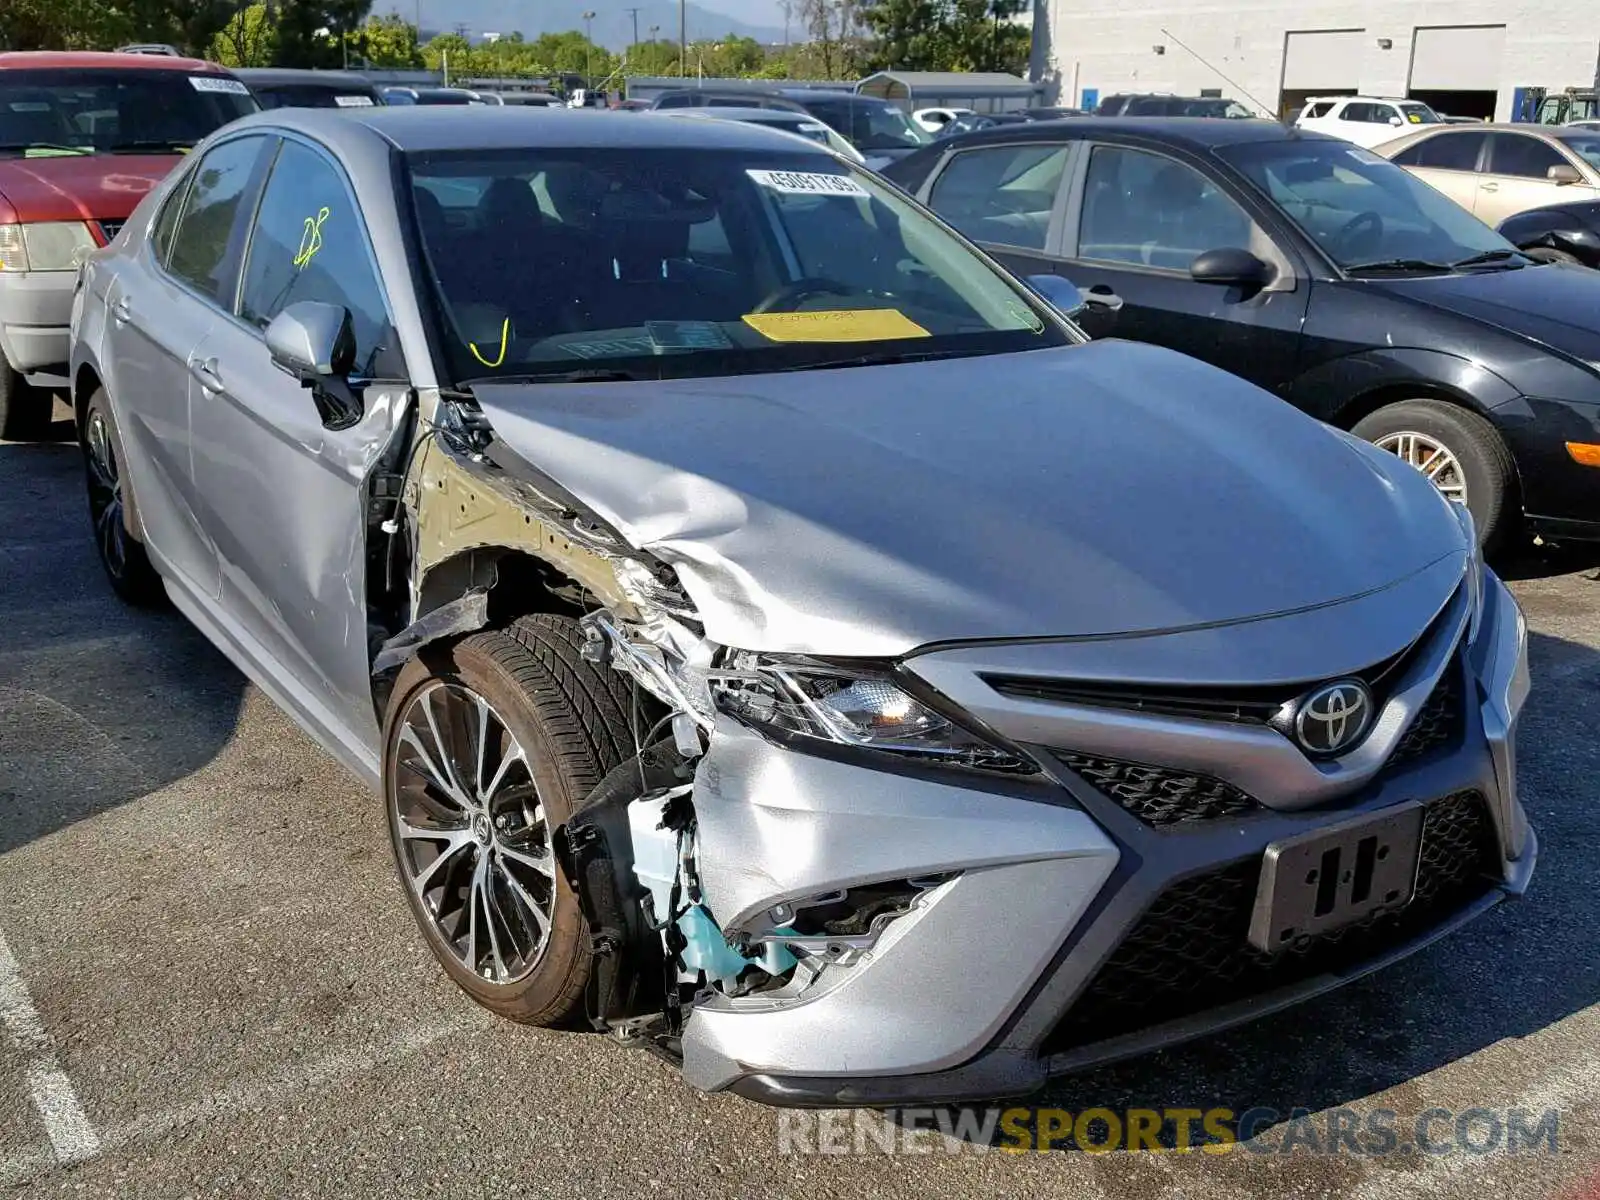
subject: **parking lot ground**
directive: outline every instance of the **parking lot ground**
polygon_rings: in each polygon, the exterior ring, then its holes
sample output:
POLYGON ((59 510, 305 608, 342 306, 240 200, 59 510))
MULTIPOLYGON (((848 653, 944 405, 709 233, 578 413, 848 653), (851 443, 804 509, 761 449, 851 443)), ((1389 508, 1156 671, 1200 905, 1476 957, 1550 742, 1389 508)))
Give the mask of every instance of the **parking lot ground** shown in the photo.
POLYGON ((524 1029, 488 1017, 447 984, 415 933, 394 878, 380 806, 174 613, 130 613, 104 586, 88 540, 76 451, 70 445, 0 446, 0 1189, 25 1194, 109 1197, 611 1195, 750 1197, 1053 1195, 1081 1197, 1455 1197, 1600 1196, 1600 961, 1594 932, 1600 857, 1594 814, 1600 764, 1600 553, 1531 553, 1510 572, 1533 629, 1535 690, 1521 739, 1523 789, 1543 844, 1532 894, 1406 962, 1323 999, 1205 1042, 1055 1083, 1038 1102, 1053 1107, 1395 1110, 1402 1132, 1431 1106, 1560 1113, 1556 1152, 1369 1156, 1272 1150, 1286 1125, 1224 1155, 948 1152, 946 1142, 915 1142, 932 1153, 782 1154, 783 1116, 731 1097, 698 1095, 658 1061, 591 1036, 524 1029))

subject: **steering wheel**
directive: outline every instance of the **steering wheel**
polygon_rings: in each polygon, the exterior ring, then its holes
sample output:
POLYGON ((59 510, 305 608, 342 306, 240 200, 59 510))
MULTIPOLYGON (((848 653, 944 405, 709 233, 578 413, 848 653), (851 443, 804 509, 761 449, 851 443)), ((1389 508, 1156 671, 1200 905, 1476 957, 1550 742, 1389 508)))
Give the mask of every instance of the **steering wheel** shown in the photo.
POLYGON ((1361 213, 1350 220, 1334 235, 1333 242, 1336 247, 1343 248, 1347 242, 1354 240, 1357 234, 1369 230, 1380 237, 1384 228, 1382 215, 1377 212, 1369 210, 1361 213))
POLYGON ((863 290, 823 277, 806 277, 781 286, 773 291, 756 306, 752 313, 761 314, 776 311, 794 311, 794 307, 810 296, 823 294, 846 295, 859 292, 863 290))

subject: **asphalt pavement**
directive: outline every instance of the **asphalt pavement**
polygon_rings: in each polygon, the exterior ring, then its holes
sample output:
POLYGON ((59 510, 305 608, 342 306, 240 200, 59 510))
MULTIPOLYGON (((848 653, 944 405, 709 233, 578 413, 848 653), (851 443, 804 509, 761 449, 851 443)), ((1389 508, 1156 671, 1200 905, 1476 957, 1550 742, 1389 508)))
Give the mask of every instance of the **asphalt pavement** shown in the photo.
POLYGON ((1461 1112, 1558 1114, 1554 1151, 1353 1154, 1330 1144, 1283 1146, 1283 1124, 1225 1154, 970 1151, 934 1135, 875 1141, 729 1097, 699 1095, 655 1059, 591 1035, 530 1030, 491 1019, 446 982, 416 934, 393 874, 381 806, 174 613, 134 613, 116 603, 93 556, 74 446, 0 444, 0 1187, 18 1194, 106 1197, 542 1196, 825 1197, 1372 1197, 1600 1197, 1600 957, 1595 948, 1600 889, 1600 551, 1531 552, 1507 569, 1531 623, 1535 687, 1520 741, 1523 793, 1543 843, 1531 895, 1405 962, 1333 995, 1206 1042, 1057 1082, 1038 1103, 1078 1112, 1090 1107, 1309 1110, 1313 1124, 1332 1110, 1393 1111, 1403 1130, 1432 1107, 1461 1112))

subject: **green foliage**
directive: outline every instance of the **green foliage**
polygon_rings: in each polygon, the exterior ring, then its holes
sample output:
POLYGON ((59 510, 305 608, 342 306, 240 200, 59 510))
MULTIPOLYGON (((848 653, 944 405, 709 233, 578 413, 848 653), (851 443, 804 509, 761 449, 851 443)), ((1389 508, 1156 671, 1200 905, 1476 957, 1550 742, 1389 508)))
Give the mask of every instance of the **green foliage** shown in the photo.
POLYGON ((394 13, 380 16, 369 16, 358 36, 361 57, 372 67, 396 69, 415 69, 424 67, 424 60, 419 44, 417 27, 394 13))
POLYGON ((213 60, 230 67, 256 67, 270 65, 273 61, 277 46, 275 25, 269 21, 265 3, 254 3, 236 13, 213 39, 209 55, 213 60))
POLYGON ((950 71, 1001 71, 1025 76, 1031 43, 1031 27, 1020 19, 1029 9, 1029 0, 869 0, 861 10, 861 21, 873 36, 866 66, 870 69, 950 71))

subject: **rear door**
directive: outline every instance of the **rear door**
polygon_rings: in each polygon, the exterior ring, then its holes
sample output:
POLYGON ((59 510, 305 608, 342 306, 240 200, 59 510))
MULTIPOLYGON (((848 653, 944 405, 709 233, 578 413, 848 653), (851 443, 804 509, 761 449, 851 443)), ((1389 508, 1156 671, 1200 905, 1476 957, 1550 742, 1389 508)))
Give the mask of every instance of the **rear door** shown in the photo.
POLYGON ((1464 129, 1441 131, 1411 144, 1390 156, 1391 160, 1471 211, 1475 210, 1479 187, 1483 181, 1480 174, 1490 135, 1483 131, 1464 129))
POLYGON ((924 201, 949 223, 981 246, 1018 276, 1056 272, 1059 262, 1067 166, 1081 143, 1028 141, 1013 144, 985 145, 955 152, 924 189, 924 201))
POLYGON ((1595 199, 1600 191, 1582 184, 1561 185, 1549 178, 1549 170, 1559 166, 1576 166, 1559 148, 1538 137, 1514 132, 1494 132, 1490 138, 1486 170, 1479 184, 1474 209, 1475 214, 1486 223, 1495 226, 1514 214, 1552 204, 1595 199))
POLYGON ((310 721, 345 744, 376 750, 377 733, 371 700, 366 596, 365 481, 406 412, 410 398, 384 288, 355 196, 340 166, 319 146, 285 137, 264 189, 246 253, 236 313, 217 323, 196 352, 197 368, 207 379, 195 406, 195 472, 204 518, 219 551, 224 612, 253 657, 280 680, 280 693, 310 721), (306 299, 339 305, 350 311, 357 342, 357 374, 367 380, 363 419, 351 428, 335 431, 323 427, 308 391, 273 365, 262 334, 270 320, 289 305, 306 299))
POLYGON ((213 146, 162 206, 142 253, 126 261, 108 290, 107 381, 127 453, 134 457, 133 482, 145 536, 158 559, 188 590, 215 600, 219 581, 217 559, 196 498, 192 468, 192 407, 197 391, 191 371, 196 349, 232 300, 238 256, 272 137, 248 134, 213 146))
POLYGON ((1246 208, 1220 170, 1213 174, 1158 148, 1100 143, 1088 146, 1076 165, 1074 195, 1068 200, 1060 271, 1087 292, 1091 304, 1078 321, 1094 337, 1117 337, 1163 345, 1217 365, 1269 389, 1281 389, 1294 377, 1310 285, 1297 277, 1294 262, 1246 208), (1278 276, 1267 288, 1256 291, 1195 282, 1188 271, 1193 260, 1206 251, 1225 248, 1245 248, 1275 266, 1278 276))

